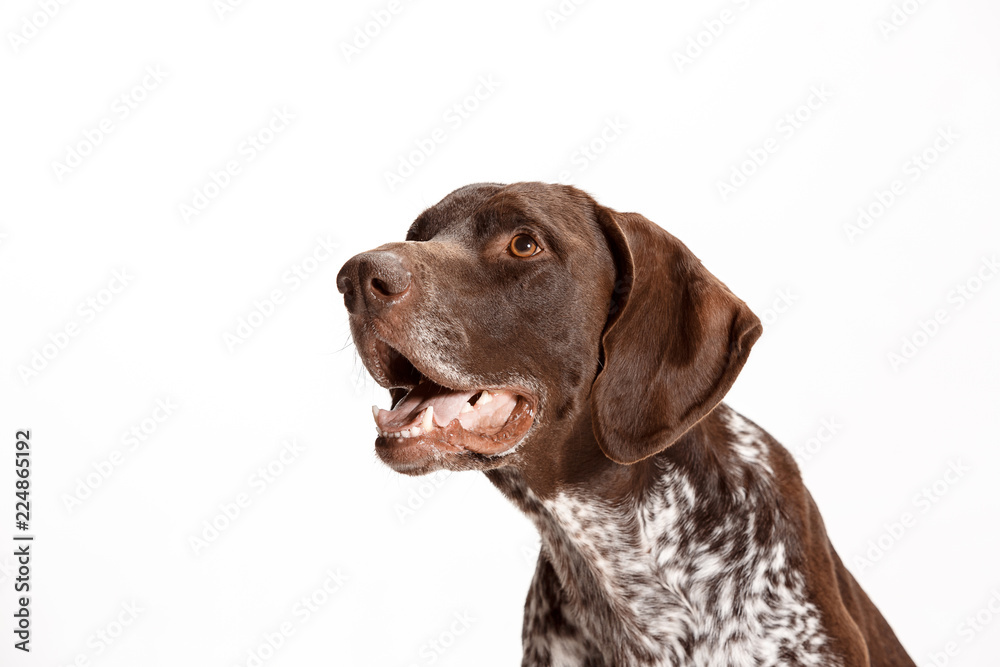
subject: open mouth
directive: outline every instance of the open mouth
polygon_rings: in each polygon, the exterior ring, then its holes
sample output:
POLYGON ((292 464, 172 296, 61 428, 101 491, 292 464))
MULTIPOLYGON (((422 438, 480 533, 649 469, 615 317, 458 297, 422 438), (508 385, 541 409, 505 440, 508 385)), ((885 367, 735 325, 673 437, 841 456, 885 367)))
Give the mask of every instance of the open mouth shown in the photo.
POLYGON ((454 388, 435 382, 392 346, 380 339, 375 339, 374 352, 384 385, 393 390, 393 397, 398 398, 391 410, 372 406, 379 437, 375 448, 382 459, 394 467, 407 467, 430 458, 439 458, 446 455, 467 452, 488 456, 498 455, 514 447, 529 429, 534 419, 535 400, 526 393, 505 387, 454 388))

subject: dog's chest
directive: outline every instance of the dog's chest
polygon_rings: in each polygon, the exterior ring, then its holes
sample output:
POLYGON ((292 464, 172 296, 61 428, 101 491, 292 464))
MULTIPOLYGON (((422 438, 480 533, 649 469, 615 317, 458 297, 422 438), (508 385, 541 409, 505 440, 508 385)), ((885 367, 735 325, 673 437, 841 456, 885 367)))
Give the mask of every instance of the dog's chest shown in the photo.
MULTIPOLYGON (((707 511, 694 484, 678 471, 665 470, 644 500, 632 506, 603 504, 584 493, 564 493, 538 503, 536 521, 542 534, 543 553, 551 562, 560 587, 534 585, 532 595, 550 595, 560 589, 562 600, 549 600, 548 604, 561 604, 566 617, 597 645, 611 664, 652 665, 832 665, 818 609, 807 598, 802 574, 789 565, 789 546, 779 511, 745 487, 736 487, 726 511, 714 517, 707 511)), ((730 421, 736 432, 740 464, 759 466, 758 474, 768 474, 765 447, 734 413, 730 421)))

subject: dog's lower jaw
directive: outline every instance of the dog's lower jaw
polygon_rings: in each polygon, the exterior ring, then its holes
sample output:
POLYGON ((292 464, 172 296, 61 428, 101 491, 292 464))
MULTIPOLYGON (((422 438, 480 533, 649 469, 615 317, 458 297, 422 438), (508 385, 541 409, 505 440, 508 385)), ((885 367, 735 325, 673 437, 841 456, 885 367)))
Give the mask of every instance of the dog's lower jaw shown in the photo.
POLYGON ((801 513, 809 513, 811 502, 800 482, 795 489, 784 488, 787 475, 798 475, 790 456, 764 432, 722 404, 700 424, 664 453, 634 466, 622 466, 618 473, 631 478, 620 486, 613 483, 614 472, 606 472, 598 485, 565 484, 541 496, 515 468, 488 471, 489 479, 534 522, 541 536, 541 553, 525 609, 524 641, 526 665, 557 652, 590 657, 598 664, 661 665, 686 664, 766 664, 769 657, 778 656, 790 664, 834 666, 870 664, 864 655, 850 653, 855 646, 865 651, 865 640, 852 618, 860 611, 825 605, 826 598, 840 599, 833 565, 818 572, 806 562, 807 539, 823 533, 802 534, 801 513), (616 496, 616 488, 644 489, 626 501, 616 496), (836 593, 817 600, 817 589, 836 593), (730 443, 725 451, 717 451, 722 441, 730 443), (636 474, 647 478, 637 486, 636 474))

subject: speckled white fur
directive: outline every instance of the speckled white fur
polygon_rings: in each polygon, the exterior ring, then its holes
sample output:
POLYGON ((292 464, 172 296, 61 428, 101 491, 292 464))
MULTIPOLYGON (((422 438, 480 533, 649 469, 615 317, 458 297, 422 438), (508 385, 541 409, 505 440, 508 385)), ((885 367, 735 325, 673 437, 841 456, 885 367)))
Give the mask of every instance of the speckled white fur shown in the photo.
MULTIPOLYGON (((654 487, 637 504, 616 506, 596 499, 585 489, 563 492, 543 501, 523 487, 529 514, 539 528, 543 546, 525 613, 525 665, 577 666, 584 665, 760 667, 770 665, 809 665, 835 667, 841 663, 830 656, 818 609, 807 599, 803 575, 789 566, 788 546, 773 528, 762 540, 757 517, 769 512, 776 527, 785 521, 772 495, 739 486, 734 511, 720 517, 710 530, 695 531, 690 519, 702 500, 692 481, 666 463, 654 487), (565 624, 549 622, 554 606, 565 624)), ((764 489, 774 481, 766 441, 757 427, 724 406, 720 407, 741 472, 757 475, 764 489)))

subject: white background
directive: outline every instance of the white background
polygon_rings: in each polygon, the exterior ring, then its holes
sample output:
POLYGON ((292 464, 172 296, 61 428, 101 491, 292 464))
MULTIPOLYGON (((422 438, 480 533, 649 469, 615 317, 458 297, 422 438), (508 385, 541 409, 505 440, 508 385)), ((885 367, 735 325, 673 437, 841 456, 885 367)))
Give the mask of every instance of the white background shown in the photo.
POLYGON ((987 1, 806 3, 776 0, 684 3, 631 2, 545 3, 403 2, 385 26, 388 2, 245 2, 228 12, 210 0, 164 3, 96 1, 62 4, 15 0, 2 9, 0 188, 0 430, 4 486, 0 557, 0 663, 7 665, 253 665, 252 651, 268 665, 518 665, 522 608, 538 544, 531 526, 477 473, 426 480, 400 477, 375 460, 369 404, 388 399, 365 375, 352 346, 334 276, 350 255, 403 236, 414 216, 455 188, 476 181, 560 180, 577 184, 614 209, 639 211, 679 237, 766 321, 766 329, 727 401, 795 451, 836 548, 920 664, 993 665, 1000 644, 1000 560, 997 510, 1000 280, 987 262, 1000 254, 996 190, 1000 108, 1000 7, 987 1), (13 650, 13 433, 24 427, 32 432, 32 654, 13 650), (862 207, 877 211, 895 179, 900 194, 858 236, 845 232, 862 207), (267 319, 251 314, 276 289, 283 298, 267 319), (735 171, 753 172, 725 199, 718 189, 735 171), (258 325, 236 346, 224 338, 250 317, 258 325), (385 176, 410 160, 421 163, 391 188, 385 176), (275 653, 265 643, 285 622, 293 632, 275 653), (251 500, 229 524, 222 513, 241 493, 251 500), (220 189, 211 180, 232 161, 240 170, 220 189), (281 472, 262 488, 255 471, 270 464, 281 472), (276 110, 295 116, 277 132, 267 130, 276 110), (925 154, 934 162, 913 179, 914 157, 925 154), (906 339, 915 345, 905 363, 891 363, 906 339), (310 595, 321 601, 307 617, 296 604, 310 595), (314 269, 299 285, 287 277, 295 267, 314 269), (133 449, 124 437, 133 428, 148 431, 133 449), (273 464, 291 439, 301 451, 273 464), (439 129, 432 153, 413 153, 439 129), (226 527, 210 540, 205 525, 213 520, 226 527), (268 142, 249 159, 248 138, 268 142), (980 611, 984 626, 962 625, 980 611), (331 257, 316 239, 339 247, 331 257))

